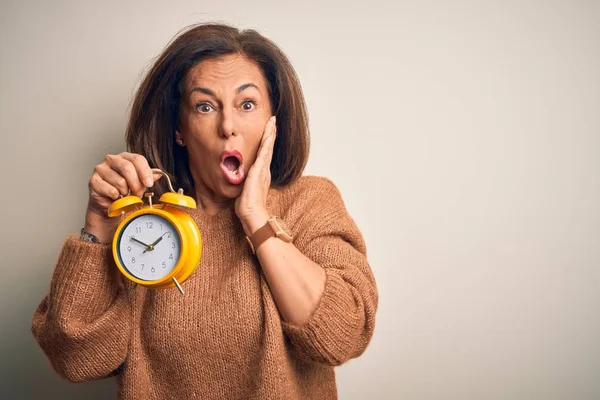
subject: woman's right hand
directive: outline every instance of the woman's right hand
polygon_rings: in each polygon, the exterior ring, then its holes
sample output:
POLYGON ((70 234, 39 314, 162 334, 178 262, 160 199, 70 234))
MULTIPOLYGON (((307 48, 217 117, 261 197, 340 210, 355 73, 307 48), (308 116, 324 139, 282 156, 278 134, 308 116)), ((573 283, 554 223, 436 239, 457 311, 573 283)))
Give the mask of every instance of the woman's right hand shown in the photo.
POLYGON ((89 198, 85 220, 85 231, 95 235, 102 243, 109 243, 119 222, 119 218, 108 218, 108 209, 111 203, 118 199, 121 195, 126 196, 131 189, 131 194, 142 196, 146 188, 153 186, 154 182, 160 178, 161 174, 153 174, 146 158, 138 154, 124 152, 117 155, 107 155, 101 163, 95 166, 94 171, 89 181, 89 198))

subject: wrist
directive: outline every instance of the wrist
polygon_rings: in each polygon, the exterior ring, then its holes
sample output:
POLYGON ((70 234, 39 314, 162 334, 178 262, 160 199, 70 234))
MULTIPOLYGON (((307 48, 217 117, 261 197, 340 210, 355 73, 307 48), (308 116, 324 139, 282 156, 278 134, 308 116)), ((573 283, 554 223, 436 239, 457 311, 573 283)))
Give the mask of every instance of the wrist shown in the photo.
POLYGON ((262 210, 259 212, 257 212, 242 219, 242 224, 245 234, 249 237, 255 232, 267 223, 270 215, 267 210, 262 210))
POLYGON ((118 223, 118 219, 106 218, 92 210, 87 209, 83 231, 95 236, 102 243, 109 243, 111 242, 118 223))
POLYGON ((89 242, 97 244, 106 244, 108 243, 103 242, 96 236, 85 231, 85 228, 82 228, 80 232, 80 240, 81 240, 85 242, 89 242))

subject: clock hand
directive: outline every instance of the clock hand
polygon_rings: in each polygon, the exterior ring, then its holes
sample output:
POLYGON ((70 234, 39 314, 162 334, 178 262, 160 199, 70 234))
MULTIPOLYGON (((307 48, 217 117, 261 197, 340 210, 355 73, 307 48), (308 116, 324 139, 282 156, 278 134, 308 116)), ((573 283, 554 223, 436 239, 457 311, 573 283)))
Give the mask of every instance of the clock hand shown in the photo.
POLYGON ((169 232, 166 232, 150 245, 147 248, 143 253, 147 252, 145 251, 149 251, 153 250, 156 245, 162 240, 164 235, 168 233, 169 232))
POLYGON ((147 248, 151 247, 147 244, 137 239, 133 236, 130 236, 130 240, 134 241, 145 246, 147 248))

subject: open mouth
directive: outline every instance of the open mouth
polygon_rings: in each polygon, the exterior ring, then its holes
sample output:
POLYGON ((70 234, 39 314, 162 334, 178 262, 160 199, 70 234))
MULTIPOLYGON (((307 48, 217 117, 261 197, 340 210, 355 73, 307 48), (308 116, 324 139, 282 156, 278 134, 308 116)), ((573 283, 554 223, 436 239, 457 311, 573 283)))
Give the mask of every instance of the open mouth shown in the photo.
POLYGON ((221 163, 220 165, 225 177, 229 183, 236 185, 240 184, 245 178, 245 171, 243 163, 243 158, 240 152, 236 150, 229 151, 227 150, 221 154, 221 163))
POLYGON ((233 156, 228 156, 230 157, 226 157, 223 161, 223 165, 231 172, 237 175, 239 168, 241 164, 238 158, 233 156))

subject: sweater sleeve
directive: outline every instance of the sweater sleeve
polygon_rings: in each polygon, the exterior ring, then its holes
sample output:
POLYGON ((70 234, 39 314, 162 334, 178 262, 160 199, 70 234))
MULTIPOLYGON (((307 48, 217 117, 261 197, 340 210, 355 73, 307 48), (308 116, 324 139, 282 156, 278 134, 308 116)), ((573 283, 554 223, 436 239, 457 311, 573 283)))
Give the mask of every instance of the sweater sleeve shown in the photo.
POLYGON ((339 191, 332 182, 324 178, 311 177, 312 182, 309 189, 298 195, 293 203, 301 205, 301 210, 292 223, 292 229, 295 236, 294 243, 301 252, 324 269, 326 273, 326 280, 324 292, 314 313, 305 324, 298 326, 282 321, 284 331, 300 355, 310 360, 330 365, 338 365, 363 353, 373 335, 378 298, 378 294, 374 277, 367 260, 365 243, 359 230, 347 211, 339 191))
POLYGON ((34 313, 32 324, 32 333, 58 374, 74 383, 98 379, 109 376, 123 364, 126 357, 130 330, 130 307, 128 295, 112 258, 110 245, 100 245, 82 241, 71 235, 65 242, 57 261, 50 285, 49 291, 34 313))

